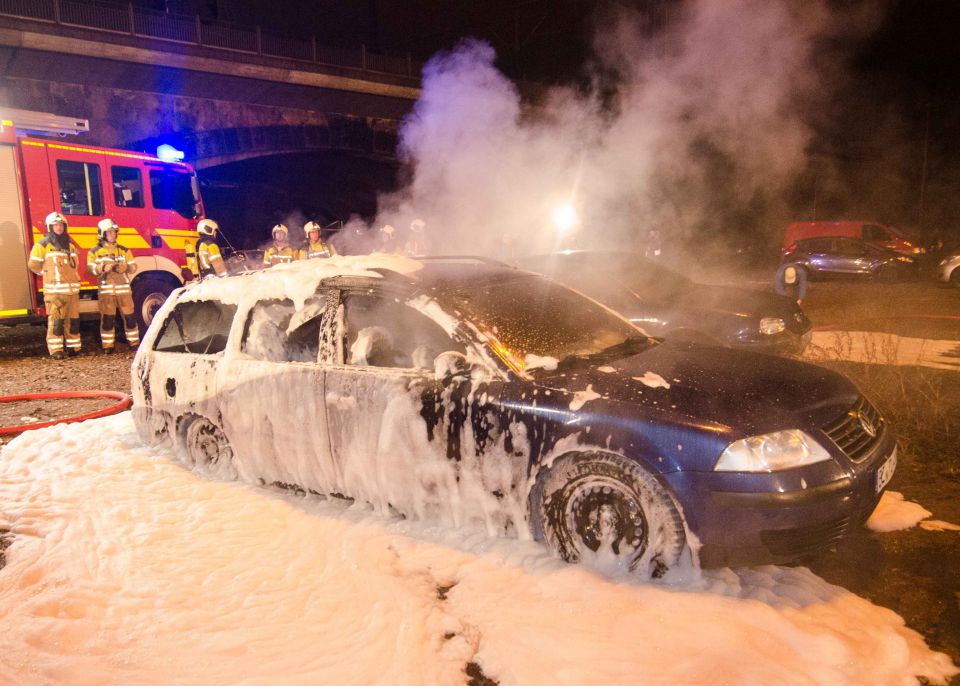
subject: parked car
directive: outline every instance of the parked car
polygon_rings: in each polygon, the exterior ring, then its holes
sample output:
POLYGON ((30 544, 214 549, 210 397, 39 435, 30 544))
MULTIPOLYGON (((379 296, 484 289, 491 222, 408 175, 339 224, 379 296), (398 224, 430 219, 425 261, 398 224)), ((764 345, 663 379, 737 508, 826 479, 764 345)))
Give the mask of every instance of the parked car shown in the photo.
POLYGON ((925 252, 923 248, 910 240, 897 229, 877 222, 854 220, 844 220, 842 221, 808 221, 791 223, 785 231, 783 243, 784 251, 799 241, 821 237, 842 237, 855 238, 880 248, 906 255, 917 255, 925 252))
POLYGON ((521 266, 546 274, 614 309, 651 335, 768 352, 800 352, 810 339, 811 323, 795 301, 775 293, 734 287, 699 284, 676 272, 633 253, 594 251, 565 251, 556 253, 523 258, 518 261, 521 266))
POLYGON ((798 241, 783 253, 781 264, 792 264, 804 269, 811 279, 852 278, 872 278, 889 281, 895 281, 919 278, 919 262, 916 258, 880 248, 858 239, 857 238, 817 238, 798 241))
POLYGON ((939 281, 945 283, 960 287, 960 252, 955 252, 944 257, 939 263, 937 272, 939 281))
POLYGON ((484 527, 492 535, 535 538, 569 561, 586 561, 657 577, 696 554, 704 565, 791 560, 830 546, 869 516, 892 475, 897 461, 893 432, 873 405, 843 375, 799 361, 738 350, 656 341, 604 306, 544 276, 479 260, 423 259, 375 255, 293 263, 268 270, 205 281, 174 292, 151 326, 133 364, 134 419, 141 437, 153 444, 171 443, 186 464, 222 477, 360 499, 381 511, 458 526, 484 527))

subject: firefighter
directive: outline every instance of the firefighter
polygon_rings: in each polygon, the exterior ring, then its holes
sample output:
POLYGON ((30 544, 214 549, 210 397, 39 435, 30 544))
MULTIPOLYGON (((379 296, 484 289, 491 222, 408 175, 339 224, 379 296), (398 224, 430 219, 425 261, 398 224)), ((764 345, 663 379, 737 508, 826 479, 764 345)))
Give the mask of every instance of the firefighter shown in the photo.
POLYGON ((403 250, 404 254, 411 257, 425 255, 426 249, 425 222, 421 219, 414 219, 411 223, 409 229, 409 234, 403 250))
POLYGON ((139 333, 131 290, 130 277, 136 272, 137 264, 129 250, 117 242, 119 227, 111 218, 105 218, 98 223, 99 242, 87 254, 87 269, 97 278, 99 291, 98 296, 101 341, 104 352, 110 354, 114 351, 115 338, 116 310, 120 309, 127 343, 132 350, 139 345, 139 333))
POLYGON ((304 226, 304 231, 307 237, 307 245, 301 252, 302 259, 321 258, 325 258, 333 256, 337 254, 335 247, 329 243, 324 243, 321 238, 321 227, 317 222, 311 221, 304 226))
POLYGON ((288 235, 288 230, 286 226, 282 224, 276 224, 272 230, 273 244, 265 251, 264 258, 264 265, 269 268, 281 264, 290 263, 298 258, 298 252, 290 246, 287 239, 288 235))
POLYGON ((78 254, 75 245, 68 235, 66 219, 58 212, 51 212, 45 219, 47 235, 36 243, 31 250, 28 266, 31 271, 43 277, 44 305, 48 314, 47 341, 48 351, 53 358, 62 359, 66 353, 74 356, 80 351, 81 343, 79 328, 79 305, 80 277, 78 271, 78 254))
POLYGON ((190 245, 186 245, 186 255, 188 270, 200 280, 210 275, 222 276, 227 275, 227 269, 215 239, 216 234, 219 229, 218 224, 210 219, 202 219, 197 225, 198 239, 192 250, 190 245))
POLYGON ((376 241, 375 252, 391 253, 395 252, 396 248, 395 229, 392 225, 386 224, 379 231, 376 241))

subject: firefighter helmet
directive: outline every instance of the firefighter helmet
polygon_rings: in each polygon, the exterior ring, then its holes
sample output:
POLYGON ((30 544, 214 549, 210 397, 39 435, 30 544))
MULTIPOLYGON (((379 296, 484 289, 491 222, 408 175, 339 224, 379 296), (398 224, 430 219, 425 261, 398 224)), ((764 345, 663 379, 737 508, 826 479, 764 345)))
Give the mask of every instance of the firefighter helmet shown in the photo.
POLYGON ((273 227, 272 232, 272 236, 275 240, 278 232, 282 234, 282 240, 286 240, 288 233, 287 227, 283 224, 278 224, 273 227))
POLYGON ((211 219, 204 219, 197 223, 197 230, 199 234, 213 237, 219 229, 218 223, 211 219))
POLYGON ((381 232, 387 236, 392 237, 396 229, 391 225, 387 224, 381 228, 381 232))
POLYGON ((111 230, 120 231, 118 226, 111 218, 106 218, 98 222, 98 235, 101 241, 105 240, 107 231, 111 230))
POLYGON ((45 219, 45 223, 48 233, 53 231, 53 224, 62 223, 66 231, 67 226, 67 222, 64 216, 58 212, 50 212, 45 219))
POLYGON ((410 225, 411 231, 415 233, 420 233, 424 231, 425 225, 424 220, 418 218, 413 220, 410 225))
POLYGON ((310 221, 304 225, 304 232, 308 238, 311 232, 316 231, 319 233, 321 232, 321 228, 318 222, 310 221))

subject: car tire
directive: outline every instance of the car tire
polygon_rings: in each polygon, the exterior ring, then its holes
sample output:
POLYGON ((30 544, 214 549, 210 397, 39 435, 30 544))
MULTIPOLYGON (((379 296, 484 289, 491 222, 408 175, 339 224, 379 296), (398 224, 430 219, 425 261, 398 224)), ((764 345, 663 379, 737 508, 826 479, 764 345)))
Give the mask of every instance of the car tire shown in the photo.
POLYGON ((956 287, 960 287, 960 266, 953 269, 949 277, 949 282, 952 286, 956 287))
POLYGON ((194 417, 185 419, 180 429, 182 444, 188 465, 192 467, 199 467, 206 473, 223 480, 237 480, 239 476, 235 465, 233 451, 223 431, 212 422, 204 417, 194 417))
POLYGON ((144 336, 148 327, 156 313, 177 286, 172 279, 168 280, 158 276, 143 276, 133 282, 132 289, 134 305, 141 336, 144 336))
POLYGON ((531 516, 535 538, 544 541, 565 561, 592 564, 607 569, 614 563, 619 570, 634 573, 644 578, 659 578, 678 563, 684 551, 686 538, 683 520, 671 497, 657 479, 638 465, 619 456, 596 452, 577 454, 560 460, 539 478, 531 494, 531 516))

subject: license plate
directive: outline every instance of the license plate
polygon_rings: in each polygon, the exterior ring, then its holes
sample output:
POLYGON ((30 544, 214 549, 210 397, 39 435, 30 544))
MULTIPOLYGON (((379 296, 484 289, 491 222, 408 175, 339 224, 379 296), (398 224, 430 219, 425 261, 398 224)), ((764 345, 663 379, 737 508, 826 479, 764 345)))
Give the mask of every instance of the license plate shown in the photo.
POLYGON ((876 476, 876 492, 880 492, 890 481, 895 471, 897 464, 897 457, 896 448, 880 467, 877 471, 876 476))

